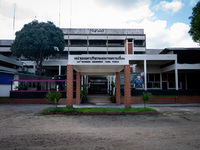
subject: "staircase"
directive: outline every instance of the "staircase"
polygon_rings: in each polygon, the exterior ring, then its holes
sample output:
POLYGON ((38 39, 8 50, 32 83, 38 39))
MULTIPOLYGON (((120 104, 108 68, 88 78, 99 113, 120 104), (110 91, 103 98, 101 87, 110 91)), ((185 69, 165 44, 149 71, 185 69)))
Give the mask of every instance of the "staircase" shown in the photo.
POLYGON ((111 99, 111 96, 110 96, 106 94, 90 94, 92 95, 87 95, 88 101, 87 102, 88 104, 99 105, 111 104, 112 103, 110 99, 111 99))

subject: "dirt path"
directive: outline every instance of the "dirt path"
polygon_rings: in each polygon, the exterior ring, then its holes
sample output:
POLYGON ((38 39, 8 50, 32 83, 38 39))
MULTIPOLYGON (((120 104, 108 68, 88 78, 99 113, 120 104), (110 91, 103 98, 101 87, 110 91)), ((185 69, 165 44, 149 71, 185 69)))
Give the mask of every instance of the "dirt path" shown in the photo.
POLYGON ((141 150, 169 150, 176 149, 187 150, 189 149, 196 150, 200 149, 200 145, 199 141, 200 137, 200 115, 199 111, 195 111, 200 109, 195 107, 193 111, 165 111, 158 115, 130 115, 106 116, 102 115, 96 116, 41 116, 38 112, 49 105, 0 105, 0 150, 8 149, 12 150, 17 149, 17 150, 26 149, 47 149, 54 150, 52 149, 87 150, 132 150, 136 149, 141 150))

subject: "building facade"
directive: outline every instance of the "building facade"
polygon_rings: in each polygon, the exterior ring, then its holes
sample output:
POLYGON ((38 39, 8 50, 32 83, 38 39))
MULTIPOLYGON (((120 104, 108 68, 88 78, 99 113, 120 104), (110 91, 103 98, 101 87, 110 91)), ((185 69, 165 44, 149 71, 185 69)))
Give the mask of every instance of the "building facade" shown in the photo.
MULTIPOLYGON (((116 94, 116 103, 121 104, 120 95, 124 95, 124 102, 128 108, 131 102, 129 100, 132 94, 133 95, 141 94, 141 92, 150 90, 155 93, 159 93, 159 91, 180 91, 199 90, 200 79, 198 77, 200 74, 200 62, 198 57, 200 53, 200 48, 166 48, 162 50, 156 49, 146 49, 146 36, 143 29, 72 29, 74 28, 67 29, 63 29, 65 44, 65 48, 63 52, 50 57, 44 61, 43 66, 44 72, 42 73, 46 76, 58 79, 60 78, 67 79, 66 87, 67 91, 67 105, 71 105, 74 103, 80 104, 80 90, 81 85, 88 84, 89 86, 87 89, 88 93, 110 93, 112 88, 110 83, 114 82, 116 86, 115 90, 116 94), (74 85, 76 88, 76 98, 73 97, 74 85), (75 84, 73 80, 77 80, 75 84)), ((13 40, 0 40, 0 53, 10 59, 15 59, 23 64, 17 70, 22 73, 27 72, 34 74, 35 70, 35 66, 34 62, 22 57, 18 59, 13 57, 11 54, 10 47, 13 40)))

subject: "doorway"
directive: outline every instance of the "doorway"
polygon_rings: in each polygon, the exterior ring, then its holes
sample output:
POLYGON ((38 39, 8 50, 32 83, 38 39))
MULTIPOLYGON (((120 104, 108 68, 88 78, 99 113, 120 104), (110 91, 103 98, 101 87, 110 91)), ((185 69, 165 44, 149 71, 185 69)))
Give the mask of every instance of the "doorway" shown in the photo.
POLYGON ((89 76, 88 79, 88 83, 89 85, 88 90, 88 94, 107 94, 107 87, 108 89, 107 84, 107 79, 106 77, 96 76, 89 76))

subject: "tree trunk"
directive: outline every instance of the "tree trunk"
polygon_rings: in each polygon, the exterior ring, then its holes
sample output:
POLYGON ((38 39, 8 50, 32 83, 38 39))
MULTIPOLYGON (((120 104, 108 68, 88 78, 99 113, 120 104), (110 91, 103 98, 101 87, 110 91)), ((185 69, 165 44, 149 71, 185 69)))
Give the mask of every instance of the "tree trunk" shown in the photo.
POLYGON ((36 60, 36 73, 37 75, 41 75, 42 73, 42 67, 43 59, 41 58, 38 60, 36 60))

